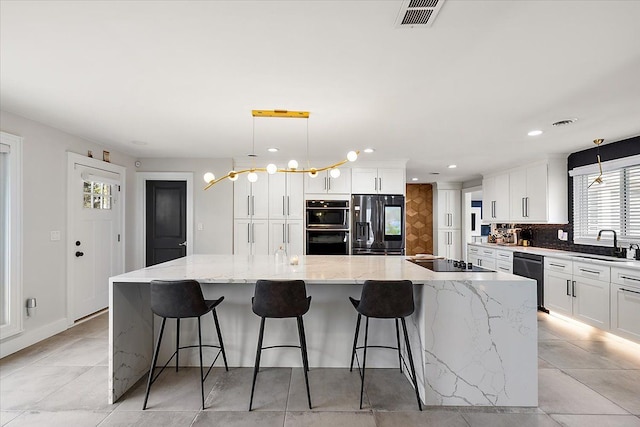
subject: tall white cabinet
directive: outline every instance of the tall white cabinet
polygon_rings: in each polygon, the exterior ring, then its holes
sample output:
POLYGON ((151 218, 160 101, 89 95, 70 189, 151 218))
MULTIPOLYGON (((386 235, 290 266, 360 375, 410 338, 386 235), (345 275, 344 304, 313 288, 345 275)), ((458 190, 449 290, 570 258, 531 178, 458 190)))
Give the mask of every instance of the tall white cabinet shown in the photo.
POLYGON ((434 249, 436 255, 443 256, 447 258, 458 259, 462 258, 461 227, 461 191, 459 185, 446 183, 436 183, 437 188, 434 192, 433 210, 434 222, 434 249))

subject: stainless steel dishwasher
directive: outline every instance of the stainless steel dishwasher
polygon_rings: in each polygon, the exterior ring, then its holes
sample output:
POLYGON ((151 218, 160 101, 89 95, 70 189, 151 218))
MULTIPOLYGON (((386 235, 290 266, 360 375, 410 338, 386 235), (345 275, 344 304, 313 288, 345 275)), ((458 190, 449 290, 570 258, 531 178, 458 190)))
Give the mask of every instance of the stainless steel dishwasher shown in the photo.
POLYGON ((513 274, 533 279, 537 281, 537 300, 538 310, 545 312, 549 312, 544 306, 544 257, 540 255, 521 252, 514 252, 513 257, 513 274))

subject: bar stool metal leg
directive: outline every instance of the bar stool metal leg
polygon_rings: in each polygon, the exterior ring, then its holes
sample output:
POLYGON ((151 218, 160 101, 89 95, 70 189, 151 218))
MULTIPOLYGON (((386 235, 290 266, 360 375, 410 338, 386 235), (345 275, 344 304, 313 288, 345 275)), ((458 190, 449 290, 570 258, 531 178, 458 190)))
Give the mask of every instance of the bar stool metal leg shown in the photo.
POLYGON ((204 410, 205 408, 204 393, 204 383, 203 360, 202 346, 201 327, 201 319, 202 318, 198 317, 198 328, 199 348, 200 370, 201 393, 202 401, 202 409, 204 410))
POLYGON ((175 320, 177 321, 176 326, 177 333, 176 334, 176 364, 175 368, 176 372, 178 372, 179 366, 179 352, 180 332, 180 317, 175 320))
POLYGON ((359 335, 360 324, 361 320, 361 314, 358 313, 355 332, 353 346, 351 361, 350 366, 350 372, 353 372, 352 371, 354 360, 356 353, 357 340, 359 335))
POLYGON ((364 347, 363 358, 361 378, 361 386, 360 405, 360 409, 362 409, 363 395, 365 377, 366 357, 367 350, 368 334, 368 329, 369 319, 370 318, 366 317, 365 324, 365 334, 364 347))
POLYGON ((252 407, 252 403, 254 395, 255 386, 257 375, 259 370, 261 353, 263 341, 264 330, 265 322, 265 318, 262 316, 261 320, 259 336, 255 362, 253 378, 251 394, 250 400, 249 411, 251 411, 252 407))
POLYGON ((402 362, 401 349, 400 340, 399 325, 398 318, 395 318, 396 336, 397 340, 398 356, 400 372, 402 373, 402 362))
POLYGON ((312 409, 310 394, 309 382, 308 377, 308 371, 309 371, 305 340, 304 335, 304 327, 302 323, 302 317, 298 316, 297 318, 299 337, 302 358, 303 366, 303 370, 305 379, 308 401, 309 409, 312 409))
POLYGON ((405 343, 409 361, 411 372, 413 384, 415 390, 418 406, 420 411, 422 411, 422 405, 419 394, 417 383, 416 376, 412 354, 409 340, 406 326, 406 322, 404 318, 401 318, 402 325, 404 334, 405 343))
POLYGON ((148 379, 145 397, 143 405, 143 410, 147 409, 146 408, 148 399, 151 385, 153 381, 153 375, 157 361, 159 353, 159 349, 161 342, 163 334, 166 321, 166 318, 163 319, 155 348, 154 349, 151 366, 148 379))
POLYGON ((228 371, 228 368, 226 354, 224 347, 221 331, 218 319, 215 307, 212 311, 212 313, 216 329, 222 354, 225 367, 226 371, 228 371))

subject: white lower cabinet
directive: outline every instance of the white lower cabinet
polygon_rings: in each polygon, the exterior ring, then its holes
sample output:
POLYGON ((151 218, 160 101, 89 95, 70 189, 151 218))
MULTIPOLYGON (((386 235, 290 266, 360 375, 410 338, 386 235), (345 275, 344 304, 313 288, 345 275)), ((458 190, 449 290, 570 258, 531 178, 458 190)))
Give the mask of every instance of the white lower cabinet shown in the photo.
POLYGON ((438 232, 438 248, 437 255, 446 257, 448 259, 453 259, 457 260, 461 258, 461 230, 444 230, 440 229, 438 232))
POLYGON ((545 277, 544 290, 545 305, 549 310, 570 316, 582 322, 604 330, 609 330, 610 318, 609 294, 610 290, 610 267, 597 264, 578 262, 560 258, 545 257, 545 277))
POLYGON ((573 288, 573 261, 565 259, 557 259, 546 257, 544 259, 544 304, 547 309, 565 315, 572 316, 573 304, 572 290, 573 288))
POLYGON ((269 223, 270 234, 269 247, 269 254, 275 254, 275 253, 281 245, 288 256, 297 255, 299 256, 304 254, 303 241, 303 220, 296 221, 294 220, 285 221, 281 220, 270 220, 269 223))
POLYGON ((495 270, 503 272, 512 274, 513 270, 513 251, 507 250, 496 250, 496 266, 495 270))
POLYGON ((613 267, 611 273, 611 313, 610 328, 612 333, 635 341, 640 342, 640 271, 613 267))
POLYGON ((234 254, 239 255, 265 255, 269 253, 269 228, 267 220, 234 220, 234 254))

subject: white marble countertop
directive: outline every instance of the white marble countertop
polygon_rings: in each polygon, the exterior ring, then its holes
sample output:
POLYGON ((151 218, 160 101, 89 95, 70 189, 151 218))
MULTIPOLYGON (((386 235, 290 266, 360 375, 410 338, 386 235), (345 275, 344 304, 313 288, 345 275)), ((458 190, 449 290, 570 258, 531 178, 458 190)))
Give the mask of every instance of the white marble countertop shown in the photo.
POLYGON ((200 254, 186 257, 109 278, 111 282, 148 282, 152 280, 167 280, 194 279, 204 283, 254 283, 259 279, 289 280, 298 279, 304 280, 309 284, 362 284, 366 279, 389 280, 409 279, 418 284, 436 280, 508 281, 520 281, 527 282, 529 279, 501 272, 435 272, 411 263, 403 256, 299 256, 299 265, 276 265, 273 256, 261 255, 253 256, 200 254))
POLYGON ((494 249, 499 250, 507 250, 515 252, 522 252, 568 259, 575 261, 604 265, 612 267, 630 268, 640 270, 640 261, 610 257, 598 255, 583 253, 536 247, 529 247, 509 245, 501 245, 493 243, 469 243, 469 245, 494 249))

